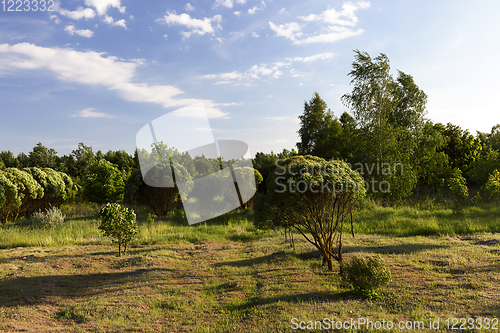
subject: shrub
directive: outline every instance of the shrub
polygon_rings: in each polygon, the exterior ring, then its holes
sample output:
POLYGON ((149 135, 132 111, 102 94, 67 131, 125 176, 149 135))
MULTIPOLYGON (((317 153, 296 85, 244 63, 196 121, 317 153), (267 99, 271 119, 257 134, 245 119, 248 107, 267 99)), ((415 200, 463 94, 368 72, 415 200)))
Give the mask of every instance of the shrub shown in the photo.
POLYGON ((482 198, 486 200, 500 200, 500 173, 496 168, 491 175, 490 173, 488 180, 485 185, 481 188, 481 198, 482 198))
POLYGON ((115 203, 107 203, 101 210, 99 217, 101 221, 99 228, 104 234, 106 236, 113 238, 113 241, 117 241, 119 248, 119 256, 121 256, 121 247, 124 246, 124 250, 123 253, 126 254, 127 246, 137 233, 138 231, 138 225, 136 219, 136 215, 134 211, 115 203))
MULTIPOLYGON (((264 229, 274 227, 293 228, 303 235, 305 239, 319 250, 323 258, 323 263, 327 265, 329 270, 333 270, 333 260, 342 263, 342 235, 350 220, 351 232, 354 236, 352 213, 358 200, 362 199, 366 192, 364 180, 358 172, 352 170, 347 163, 340 161, 327 161, 318 157, 307 155, 305 156, 295 156, 282 161, 268 177, 267 184, 267 194, 258 196, 255 205, 255 227, 264 229)), ((340 268, 342 274, 342 264, 340 268)))
POLYGON ((468 190, 465 179, 462 175, 461 169, 456 168, 453 172, 451 177, 448 182, 448 186, 451 191, 455 194, 456 198, 455 203, 455 207, 454 209, 456 213, 463 213, 463 207, 469 195, 468 190))
POLYGON ((379 254, 374 256, 355 256, 343 264, 344 279, 352 285, 356 291, 360 292, 366 295, 376 295, 375 290, 391 281, 391 274, 389 269, 387 268, 383 259, 379 254))
POLYGON ((462 173, 460 169, 456 168, 453 172, 451 177, 448 182, 448 185, 451 191, 460 199, 464 199, 468 197, 468 189, 466 185, 466 181, 464 177, 463 178, 462 173))
POLYGON ((34 227, 44 229, 54 229, 59 226, 63 224, 65 217, 62 213, 60 209, 56 207, 51 207, 53 208, 47 209, 43 212, 40 210, 32 215, 32 219, 34 227))

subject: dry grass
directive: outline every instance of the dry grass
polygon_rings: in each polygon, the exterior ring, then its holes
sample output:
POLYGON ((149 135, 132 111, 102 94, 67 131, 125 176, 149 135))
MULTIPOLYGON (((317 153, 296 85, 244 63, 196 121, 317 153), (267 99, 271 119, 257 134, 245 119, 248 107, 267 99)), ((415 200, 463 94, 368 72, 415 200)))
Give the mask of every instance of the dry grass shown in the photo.
POLYGON ((205 241, 197 244, 137 245, 130 249, 129 256, 118 258, 114 246, 94 245, 54 248, 19 248, 0 250, 0 331, 7 332, 284 332, 290 331, 291 317, 301 320, 344 319, 367 317, 377 320, 423 320, 428 323, 429 318, 464 317, 492 317, 500 314, 500 253, 499 234, 485 234, 467 237, 413 237, 401 238, 366 235, 346 239, 347 256, 360 252, 380 253, 392 272, 393 281, 380 292, 378 300, 366 300, 354 294, 339 280, 338 273, 325 271, 313 248, 301 239, 296 240, 296 251, 289 250, 279 235, 261 238, 251 242, 233 241, 205 241))

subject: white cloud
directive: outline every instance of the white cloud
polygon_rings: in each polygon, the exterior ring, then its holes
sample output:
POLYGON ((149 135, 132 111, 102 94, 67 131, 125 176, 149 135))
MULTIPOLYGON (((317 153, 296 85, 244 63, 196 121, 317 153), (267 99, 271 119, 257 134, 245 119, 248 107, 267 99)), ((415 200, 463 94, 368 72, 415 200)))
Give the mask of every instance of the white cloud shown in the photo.
POLYGON ((96 14, 92 8, 86 8, 80 7, 75 11, 70 11, 65 9, 59 8, 57 11, 62 15, 70 18, 75 20, 79 20, 83 18, 87 20, 93 18, 96 14))
POLYGON ((307 57, 296 57, 292 59, 291 58, 287 58, 287 59, 291 59, 294 62, 312 62, 318 60, 322 60, 334 58, 335 54, 327 52, 328 53, 322 53, 307 57))
POLYGON ((269 21, 270 28, 275 31, 277 36, 281 36, 286 38, 292 40, 294 44, 323 43, 331 43, 343 39, 355 36, 360 34, 365 30, 361 29, 356 30, 352 29, 359 21, 355 13, 358 9, 365 9, 370 7, 370 2, 361 1, 355 4, 348 2, 344 2, 342 6, 342 10, 338 11, 334 9, 328 9, 319 14, 311 14, 307 16, 301 16, 300 19, 306 22, 323 22, 329 25, 314 34, 300 39, 296 37, 303 37, 302 29, 305 28, 294 22, 286 23, 281 25, 277 25, 269 21))
POLYGON ((255 38, 261 37, 255 32, 252 32, 252 35, 251 36, 255 38))
POLYGON ((184 7, 186 11, 194 11, 195 9, 196 8, 189 3, 187 3, 185 7, 184 7))
POLYGON ((239 17, 241 14, 241 12, 239 11, 235 11, 234 14, 239 17))
POLYGON ((57 15, 50 15, 50 19, 52 19, 55 21, 53 22, 57 24, 61 23, 61 21, 58 17, 57 15))
POLYGON ((123 19, 119 19, 121 20, 116 21, 110 16, 105 15, 102 21, 108 24, 116 26, 120 26, 127 30, 126 21, 123 19))
POLYGON ((108 115, 104 113, 96 112, 92 111, 95 109, 93 108, 89 108, 82 110, 76 114, 71 116, 73 117, 92 118, 113 118, 113 116, 108 115))
POLYGON ((221 15, 216 15, 212 18, 208 18, 200 19, 191 18, 190 15, 185 13, 178 15, 174 12, 169 13, 165 15, 163 19, 159 19, 156 21, 164 22, 170 25, 179 25, 184 26, 192 30, 188 32, 184 31, 181 32, 182 35, 187 38, 193 33, 201 35, 204 35, 208 33, 213 35, 216 28, 221 29, 220 24, 222 19, 221 15), (212 23, 216 23, 215 30, 212 23))
POLYGON ((236 0, 236 3, 241 4, 245 4, 246 2, 246 0, 236 0))
POLYGON ((48 70, 52 72, 62 81, 95 86, 103 86, 110 90, 116 91, 124 100, 142 103, 147 102, 161 105, 166 108, 177 108, 203 102, 210 117, 224 117, 228 115, 219 110, 214 102, 207 100, 180 98, 184 92, 174 86, 162 85, 150 85, 143 83, 136 83, 134 79, 136 68, 144 61, 140 60, 132 61, 121 61, 111 56, 105 57, 103 53, 98 53, 93 51, 81 52, 66 48, 54 48, 42 47, 27 43, 21 43, 16 45, 0 44, 0 74, 25 70, 48 70))
MULTIPOLYGON (((232 83, 240 84, 244 81, 260 80, 270 78, 277 79, 284 74, 283 69, 288 68, 294 63, 300 62, 304 63, 308 63, 319 60, 327 60, 332 58, 336 55, 332 53, 322 53, 307 57, 301 57, 287 58, 283 61, 275 62, 271 65, 263 64, 253 66, 245 72, 241 73, 236 71, 226 73, 205 75, 200 78, 205 79, 216 80, 215 85, 227 84, 232 83)), ((292 77, 298 76, 293 68, 288 70, 292 77)))
POLYGON ((224 6, 228 8, 232 8, 234 4, 233 1, 234 0, 216 0, 213 7, 224 6))
POLYGON ((318 15, 313 14, 303 17, 299 17, 305 21, 323 21, 330 24, 337 25, 351 26, 355 26, 358 20, 355 14, 356 10, 361 9, 365 9, 370 7, 370 3, 362 1, 355 4, 349 2, 345 2, 342 6, 342 10, 338 11, 334 9, 329 9, 325 11, 318 15))
POLYGON ((301 28, 298 23, 294 22, 288 23, 281 25, 276 26, 273 22, 269 22, 269 25, 272 30, 276 32, 277 36, 282 36, 289 39, 294 40, 302 35, 301 28))
POLYGON ((336 31, 329 33, 308 37, 304 39, 293 42, 297 44, 320 43, 318 42, 327 43, 336 42, 336 41, 351 37, 356 36, 360 34, 364 31, 363 29, 353 30, 347 28, 341 27, 332 27, 332 30, 336 30, 336 31))
POLYGON ((262 10, 266 7, 266 3, 262 0, 261 2, 261 6, 260 7, 258 6, 253 6, 252 8, 248 9, 248 13, 251 15, 255 14, 256 11, 261 10, 262 10))
POLYGON ((99 15, 105 15, 108 9, 111 7, 117 8, 121 13, 124 13, 126 8, 122 6, 121 5, 121 0, 85 0, 85 5, 94 7, 99 15))
POLYGON ((69 25, 65 27, 65 31, 69 32, 67 33, 71 35, 72 35, 76 34, 83 37, 89 38, 93 37, 93 31, 87 29, 81 30, 76 30, 74 26, 73 25, 69 25))

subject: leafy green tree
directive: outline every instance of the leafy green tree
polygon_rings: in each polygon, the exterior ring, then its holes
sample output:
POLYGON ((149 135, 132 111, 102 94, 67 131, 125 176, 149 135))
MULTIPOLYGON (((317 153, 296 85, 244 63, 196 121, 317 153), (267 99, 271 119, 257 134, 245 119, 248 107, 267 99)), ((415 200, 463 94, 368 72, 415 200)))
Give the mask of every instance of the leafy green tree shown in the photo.
POLYGON ((308 154, 328 159, 338 157, 339 153, 335 144, 341 134, 342 128, 340 122, 336 119, 324 100, 315 92, 311 100, 304 103, 304 113, 299 117, 300 121, 300 128, 298 132, 301 139, 297 144, 298 152, 303 155, 308 154))
POLYGON ((40 142, 39 142, 28 155, 29 165, 33 167, 44 168, 55 168, 57 161, 57 153, 54 149, 50 149, 46 147, 40 142))
POLYGON ((5 168, 14 168, 18 167, 18 162, 16 158, 12 152, 10 151, 1 151, 0 154, 0 160, 2 160, 5 168))
POLYGON ((14 168, 8 168, 0 172, 1 172, 5 178, 9 180, 16 188, 17 192, 17 197, 10 200, 2 209, 0 214, 5 224, 9 218, 13 218, 14 222, 16 221, 17 217, 31 206, 35 200, 42 198, 44 194, 44 190, 40 184, 34 179, 30 173, 14 168))
POLYGON ((418 176, 418 181, 419 187, 429 187, 437 191, 444 185, 446 180, 450 177, 452 171, 449 166, 448 157, 444 152, 438 150, 444 145, 445 140, 440 129, 442 124, 437 125, 429 121, 424 126, 423 132, 416 150, 416 169, 418 176))
POLYGON ((335 143, 339 152, 339 158, 346 161, 353 162, 353 163, 360 160, 359 155, 359 149, 358 149, 361 145, 358 126, 356 121, 349 113, 345 112, 341 115, 339 120, 342 128, 342 133, 339 137, 337 142, 335 143))
POLYGON ((113 151, 109 150, 104 156, 104 159, 118 166, 119 169, 126 172, 128 174, 130 174, 135 168, 135 162, 132 156, 127 153, 127 152, 123 150, 113 151))
POLYGON ((495 124, 497 125, 493 126, 490 133, 477 132, 477 138, 480 139, 480 140, 483 145, 483 150, 487 150, 487 147, 490 147, 492 149, 500 152, 500 124, 495 124))
POLYGON ((167 215, 178 205, 181 195, 187 198, 187 196, 193 187, 193 180, 185 168, 178 163, 165 161, 160 163, 147 172, 147 177, 152 183, 169 185, 164 187, 155 187, 147 185, 143 180, 142 173, 140 169, 133 171, 127 181, 125 192, 125 201, 136 203, 152 208, 157 216, 163 217, 167 215), (178 181, 184 184, 183 188, 187 191, 183 193, 179 192, 178 181), (164 172, 170 168, 170 175, 175 175, 174 177, 170 176, 168 172, 164 172))
POLYGON ((494 149, 487 145, 486 147, 481 153, 480 157, 476 158, 472 163, 471 168, 469 172, 469 179, 477 184, 481 185, 486 183, 491 173, 495 170, 500 168, 500 152, 494 149))
POLYGON ((496 124, 496 125, 492 127, 491 133, 488 135, 487 140, 487 144, 493 149, 500 151, 500 124, 496 124))
MULTIPOLYGON (((235 177, 232 181, 236 180, 235 185, 238 189, 239 193, 238 198, 230 198, 233 199, 239 200, 242 204, 240 208, 247 208, 252 206, 254 199, 255 191, 258 186, 263 180, 263 178, 259 171, 253 168, 249 167, 237 167, 233 169, 233 173, 227 173, 227 177, 235 177)), ((234 195, 232 191, 226 191, 233 188, 228 186, 223 194, 226 196, 232 196, 234 195)))
POLYGON ((280 163, 278 167, 274 170, 267 183, 268 190, 266 195, 262 195, 255 203, 256 218, 255 223, 258 228, 283 227, 290 227, 301 233, 307 241, 314 245, 322 254, 324 263, 328 265, 328 270, 333 270, 333 259, 342 263, 342 239, 345 221, 345 217, 351 216, 351 232, 354 233, 351 214, 355 204, 365 193, 364 179, 355 171, 351 170, 345 162, 337 161, 327 161, 321 158, 308 155, 292 157, 280 163))
POLYGON ((5 168, 5 163, 4 165, 3 160, 0 159, 0 170, 1 170, 5 168))
POLYGON ((197 175, 204 176, 215 173, 216 172, 220 170, 220 167, 218 161, 216 160, 206 158, 204 155, 200 155, 202 156, 195 156, 192 160, 194 164, 196 172, 195 174, 197 175))
POLYGON ((119 256, 121 256, 121 247, 124 246, 124 254, 126 254, 128 244, 133 240, 138 231, 138 225, 136 220, 136 216, 133 210, 127 208, 115 203, 108 203, 101 209, 99 218, 101 222, 99 228, 104 234, 104 235, 112 238, 118 243, 119 251, 119 256))
POLYGON ((117 166, 103 159, 102 159, 95 162, 89 166, 83 178, 83 195, 88 201, 97 203, 118 202, 122 200, 124 195, 126 175, 124 171, 119 170, 117 166))
POLYGON ((18 194, 17 186, 9 179, 5 177, 4 173, 0 169, 0 217, 2 224, 6 224, 8 222, 8 218, 14 214, 14 213, 22 203, 21 199, 18 194))
POLYGON ((487 181, 485 185, 482 187, 480 192, 481 194, 481 198, 484 200, 493 200, 500 201, 500 173, 496 168, 489 176, 487 181))
POLYGON ((93 164, 96 160, 96 158, 92 148, 92 146, 87 146, 80 142, 77 149, 72 151, 71 155, 72 155, 75 161, 75 169, 74 173, 75 177, 80 178, 84 175, 88 167, 93 164))
POLYGON ((22 152, 18 154, 17 159, 18 162, 17 165, 18 168, 25 168, 29 166, 30 166, 30 160, 28 156, 24 153, 22 152))
POLYGON ((463 177, 460 169, 455 168, 450 179, 448 181, 448 188, 456 195, 455 210, 457 212, 462 212, 465 202, 469 195, 469 194, 465 178, 463 177))
MULTIPOLYGON (((391 172, 364 174, 365 179, 373 185, 376 180, 380 185, 385 182, 390 183, 390 190, 381 192, 382 195, 398 200, 409 195, 415 186, 417 180, 415 168, 415 152, 423 126, 427 96, 415 83, 412 76, 398 70, 398 78, 394 79, 390 72, 390 65, 388 57, 383 53, 372 59, 368 53, 355 50, 355 60, 353 64, 353 69, 348 75, 352 77, 351 83, 353 87, 352 93, 342 95, 342 102, 352 110, 359 127, 359 134, 363 144, 360 148, 359 157, 360 161, 368 165, 391 166, 391 172), (402 173, 395 173, 396 165, 403 165, 402 173)), ((370 189, 374 194, 376 186, 370 189)))
POLYGON ((458 168, 467 175, 472 167, 475 160, 479 158, 482 147, 480 141, 470 134, 468 130, 464 130, 459 126, 448 123, 442 134, 445 139, 445 144, 438 150, 443 152, 449 157, 450 165, 453 169, 458 168))

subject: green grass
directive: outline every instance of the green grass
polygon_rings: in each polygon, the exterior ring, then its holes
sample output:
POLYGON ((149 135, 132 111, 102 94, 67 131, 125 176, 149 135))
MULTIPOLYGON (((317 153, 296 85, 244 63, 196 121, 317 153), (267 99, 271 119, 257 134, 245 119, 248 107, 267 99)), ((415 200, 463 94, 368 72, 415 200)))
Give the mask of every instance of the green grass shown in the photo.
MULTIPOLYGON (((373 234, 399 236, 438 235, 463 235, 483 233, 500 233, 500 205, 494 203, 466 206, 462 214, 456 214, 452 208, 452 203, 446 201, 438 203, 433 199, 423 199, 416 202, 409 202, 405 205, 400 206, 384 207, 369 201, 354 213, 354 223, 355 233, 369 235, 373 234)), ((203 223, 189 226, 180 211, 166 218, 155 218, 155 222, 147 224, 145 219, 150 211, 132 206, 137 213, 139 225, 139 231, 135 244, 166 244, 182 242, 194 243, 204 241, 233 241, 250 242, 274 233, 276 231, 264 231, 256 230, 253 224, 253 213, 249 210, 243 211, 237 210, 203 223)), ((12 223, 0 226, 0 248, 43 246, 55 247, 72 245, 109 244, 110 240, 104 237, 98 229, 99 224, 98 217, 99 205, 76 204, 61 208, 67 217, 62 227, 52 230, 35 229, 27 220, 20 218, 16 224, 12 223)), ((301 236, 297 233, 296 238, 301 236)))
POLYGON ((413 321, 452 317, 491 317, 499 315, 500 259, 499 208, 493 204, 466 207, 463 214, 454 214, 449 204, 423 200, 396 207, 382 207, 369 202, 354 215, 356 237, 344 236, 346 258, 358 253, 378 253, 383 257, 392 273, 393 281, 378 292, 379 299, 367 300, 357 295, 339 278, 337 264, 334 272, 326 272, 315 249, 299 235, 295 235, 296 249, 291 249, 279 230, 261 231, 254 229, 252 211, 235 211, 207 222, 189 226, 180 212, 148 224, 145 219, 149 211, 135 207, 139 223, 139 232, 126 257, 117 257, 117 246, 99 232, 97 215, 100 207, 93 205, 74 205, 62 208, 67 217, 62 227, 54 230, 35 230, 26 219, 0 227, 0 332, 30 331, 45 332, 290 332, 290 319, 319 320, 326 317, 341 320, 360 317, 398 321, 413 321))
POLYGON ((391 207, 383 207, 370 203, 364 208, 354 213, 355 229, 355 233, 366 234, 377 234, 399 236, 434 235, 460 235, 482 233, 489 232, 493 233, 500 232, 500 205, 494 203, 490 203, 464 207, 463 213, 459 214, 455 213, 451 207, 453 205, 436 205, 432 201, 428 202, 422 201, 417 204, 391 207))

